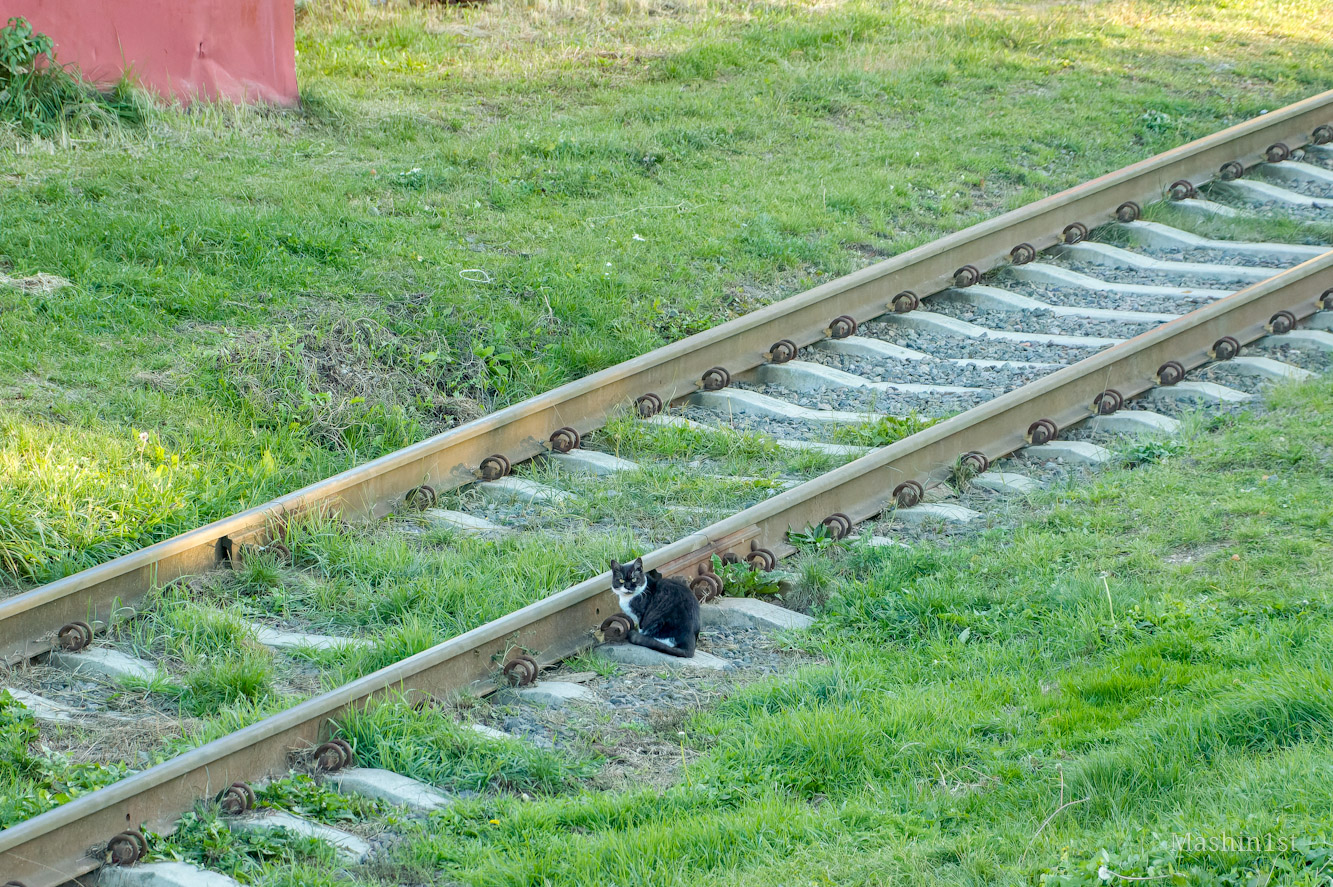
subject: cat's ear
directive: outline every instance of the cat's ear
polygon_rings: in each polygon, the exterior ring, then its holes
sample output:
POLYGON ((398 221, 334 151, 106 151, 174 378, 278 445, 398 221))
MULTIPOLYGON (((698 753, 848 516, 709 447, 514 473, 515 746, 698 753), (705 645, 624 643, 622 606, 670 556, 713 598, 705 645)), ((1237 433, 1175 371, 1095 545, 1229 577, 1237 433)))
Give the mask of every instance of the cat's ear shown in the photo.
POLYGON ((618 561, 614 558, 609 558, 609 565, 610 569, 613 573, 619 571, 620 565, 618 561))
POLYGON ((643 560, 641 556, 634 561, 633 566, 636 571, 642 571, 643 564, 643 560))

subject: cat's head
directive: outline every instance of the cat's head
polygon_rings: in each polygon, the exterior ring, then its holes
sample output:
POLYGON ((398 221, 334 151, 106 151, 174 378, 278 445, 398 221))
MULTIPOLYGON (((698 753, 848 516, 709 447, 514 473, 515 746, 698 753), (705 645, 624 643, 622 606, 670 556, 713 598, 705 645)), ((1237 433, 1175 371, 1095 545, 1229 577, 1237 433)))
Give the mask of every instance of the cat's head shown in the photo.
POLYGON ((647 576, 643 568, 642 556, 630 563, 622 564, 614 559, 610 560, 611 583, 613 591, 622 596, 631 596, 642 592, 647 586, 647 576))

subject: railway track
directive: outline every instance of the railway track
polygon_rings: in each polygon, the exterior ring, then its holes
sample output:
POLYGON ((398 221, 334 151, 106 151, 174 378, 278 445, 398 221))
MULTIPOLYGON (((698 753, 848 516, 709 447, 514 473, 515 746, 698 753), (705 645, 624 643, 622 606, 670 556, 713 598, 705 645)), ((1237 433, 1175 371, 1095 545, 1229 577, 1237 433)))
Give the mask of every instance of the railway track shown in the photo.
MULTIPOLYGON (((1236 223, 1271 215, 1333 221, 1333 93, 1325 93, 1002 216, 426 441, 267 504, 0 603, 0 649, 11 667, 10 688, 47 723, 102 717, 109 729, 136 716, 98 703, 70 704, 112 680, 151 690, 173 667, 169 647, 134 632, 155 605, 154 588, 183 584, 222 566, 319 573, 325 567, 299 558, 302 535, 337 520, 378 521, 386 549, 460 537, 594 533, 647 550, 645 565, 690 577, 698 595, 711 598, 724 589, 713 558, 769 569, 793 550, 788 531, 805 529, 844 539, 857 528, 877 540, 984 524, 1011 497, 1108 459, 1107 435, 1174 432, 1176 411, 1196 404, 1243 404, 1266 379, 1299 377, 1323 366, 1333 346, 1333 254, 1325 247, 1212 240, 1188 232, 1192 217, 1236 223), (1186 227, 1143 220, 1145 208, 1186 227)), ((395 782, 363 783, 347 775, 353 756, 331 726, 349 711, 393 692, 423 703, 515 684, 535 695, 540 674, 622 630, 604 573, 330 690, 308 673, 287 688, 301 703, 0 832, 0 884, 59 885, 108 863, 133 864, 144 852, 140 828, 164 834, 198 801, 218 798, 240 813, 251 804, 251 785, 301 766, 337 773, 349 788, 428 807, 434 789, 395 782)), ((248 642, 276 650, 338 654, 374 645, 366 637, 329 635, 297 616, 241 627, 248 642)), ((767 630, 801 623, 799 614, 733 602, 708 609, 714 632, 767 630)), ((734 672, 739 664, 721 648, 691 666, 697 671, 734 672)), ((639 662, 639 652, 608 646, 604 654, 639 662)), ((546 691, 589 696, 567 686, 546 691)))

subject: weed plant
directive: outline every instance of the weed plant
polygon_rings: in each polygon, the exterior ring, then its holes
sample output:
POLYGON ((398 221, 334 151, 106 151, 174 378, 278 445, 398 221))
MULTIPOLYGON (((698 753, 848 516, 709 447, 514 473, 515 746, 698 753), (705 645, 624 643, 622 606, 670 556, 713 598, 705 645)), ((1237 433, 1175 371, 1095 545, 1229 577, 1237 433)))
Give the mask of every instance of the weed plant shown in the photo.
POLYGON ((60 755, 46 752, 40 745, 40 731, 31 713, 6 690, 0 690, 0 829, 7 828, 126 776, 130 772, 126 766, 101 766, 70 761, 60 755))
POLYGON ((883 447, 930 427, 941 419, 920 416, 914 411, 903 417, 885 416, 853 425, 837 425, 833 431, 832 437, 836 442, 858 446, 883 447))
POLYGON ((24 17, 12 17, 0 31, 0 125, 8 124, 23 133, 51 138, 73 129, 112 127, 140 120, 140 107, 127 82, 121 82, 105 94, 84 81, 75 69, 59 64, 55 58, 53 41, 46 35, 35 31, 24 17))
MULTIPOLYGON (((268 877, 273 871, 292 873, 311 869, 329 872, 336 864, 336 850, 331 844, 311 836, 300 836, 281 829, 234 831, 215 806, 202 807, 183 816, 170 839, 148 832, 149 852, 144 861, 182 861, 215 871, 229 871, 244 884, 273 883, 268 877)), ((288 883, 314 885, 328 880, 288 881, 288 883)))

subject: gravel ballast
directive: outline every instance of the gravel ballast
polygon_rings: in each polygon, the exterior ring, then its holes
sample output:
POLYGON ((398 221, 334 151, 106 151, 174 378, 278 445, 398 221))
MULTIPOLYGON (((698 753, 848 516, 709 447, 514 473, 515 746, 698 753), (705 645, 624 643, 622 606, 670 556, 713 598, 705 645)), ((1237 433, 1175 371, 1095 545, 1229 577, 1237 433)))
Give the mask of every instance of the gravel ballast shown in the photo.
MULTIPOLYGON (((643 728, 659 726, 664 719, 675 719, 726 697, 738 686, 814 661, 810 657, 780 650, 771 633, 753 628, 707 627, 699 636, 699 650, 726 660, 733 668, 725 672, 686 668, 674 671, 652 666, 616 665, 608 675, 582 672, 583 664, 577 659, 541 674, 539 681, 578 681, 594 694, 599 703, 551 707, 523 702, 514 690, 503 689, 492 697, 483 722, 512 736, 546 747, 579 747, 594 734, 604 746, 607 735, 631 726, 642 737, 643 728), (608 711, 615 713, 609 722, 603 715, 608 711)), ((473 716, 484 712, 473 708, 473 716)))
POLYGON ((1300 262, 1292 260, 1262 255, 1240 254, 1224 250, 1209 248, 1188 248, 1157 246, 1134 246, 1133 251, 1159 260, 1235 266, 1280 269, 1292 267, 1300 262))
MULTIPOLYGON (((891 509, 859 533, 883 537, 907 544, 926 542, 945 544, 970 537, 993 528, 1013 526, 1031 515, 1032 508, 1026 495, 1013 492, 997 492, 966 483, 957 491, 950 485, 940 483, 927 490, 927 500, 959 505, 980 513, 981 517, 966 523, 936 519, 908 522, 896 517, 891 509)), ((1072 465, 1056 460, 1041 460, 1026 458, 1021 451, 992 465, 991 471, 1021 474, 1037 482, 1044 488, 1055 488, 1084 481, 1099 469, 1078 465, 1072 465)))
POLYGON ((1274 218, 1284 218, 1311 221, 1333 221, 1333 206, 1325 202, 1316 207, 1313 196, 1311 205, 1295 205, 1264 200, 1251 201, 1214 193, 1209 195, 1208 199, 1237 210, 1243 213, 1274 218))
MULTIPOLYGON (((1005 278, 1000 284, 1004 289, 1051 304, 1071 307, 1102 308, 1161 313, 1185 314, 1203 305, 1211 303, 1215 298, 1201 293, 1197 295, 1188 294, 1177 297, 1160 295, 1123 294, 1005 278)), ((1206 287, 1187 287, 1202 290, 1206 287)))
POLYGON ((1097 349, 989 339, 978 339, 907 328, 877 321, 871 321, 862 326, 860 334, 943 358, 963 358, 993 360, 1013 360, 1034 362, 1070 364, 1096 353, 1097 349))
POLYGON ((1329 355, 1317 349, 1281 344, 1281 337, 1273 337, 1272 341, 1280 344, 1252 344, 1242 349, 1242 355, 1266 357, 1287 363, 1315 372, 1325 372, 1329 365, 1329 355))
POLYGON ((991 329, 1021 332, 1111 338, 1128 338, 1159 325, 1155 322, 1113 321, 1055 314, 1046 310, 997 311, 978 307, 957 300, 933 300, 930 305, 931 311, 991 329))
POLYGON ((775 418, 738 414, 726 415, 698 407, 687 407, 682 413, 686 418, 711 426, 724 425, 736 430, 765 434, 778 439, 815 441, 841 443, 835 436, 835 430, 838 426, 831 423, 806 422, 800 419, 775 418))
POLYGON ((872 381, 896 383, 954 385, 1008 391, 1048 374, 1055 369, 1044 370, 1002 367, 988 367, 965 364, 961 365, 933 358, 914 361, 902 361, 885 358, 881 359, 839 354, 811 348, 802 352, 802 359, 857 375, 872 381))
POLYGON ((1085 262, 1072 261, 1058 257, 1042 258, 1045 262, 1109 282, 1133 284, 1236 291, 1249 285, 1247 281, 1239 279, 1223 280, 1202 280, 1185 275, 1170 272, 1129 268, 1122 268, 1085 262))
POLYGON ((1289 191, 1318 200, 1333 200, 1333 185, 1307 180, 1273 182, 1272 183, 1289 191))
POLYGON ((868 412, 900 417, 915 413, 925 416, 943 416, 965 411, 1002 393, 997 389, 982 389, 975 395, 956 393, 934 393, 927 395, 901 395, 869 388, 831 387, 816 391, 800 391, 773 384, 758 385, 736 382, 733 387, 753 391, 813 410, 868 412))

